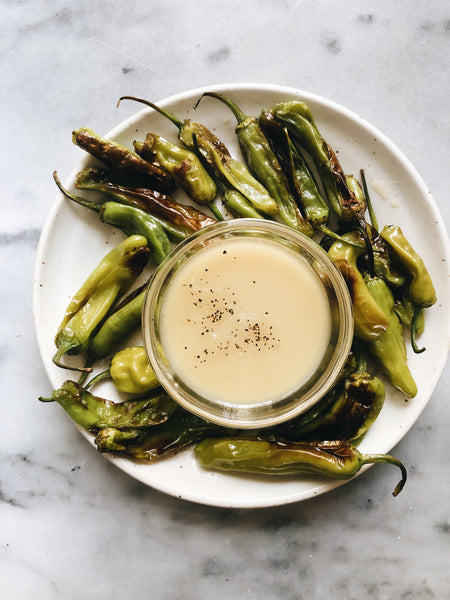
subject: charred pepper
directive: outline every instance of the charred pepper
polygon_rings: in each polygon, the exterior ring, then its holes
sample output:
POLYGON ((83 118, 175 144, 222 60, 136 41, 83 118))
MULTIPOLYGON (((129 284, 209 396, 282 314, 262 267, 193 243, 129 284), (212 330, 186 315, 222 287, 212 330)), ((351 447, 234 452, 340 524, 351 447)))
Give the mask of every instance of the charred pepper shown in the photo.
POLYGON ((328 252, 330 257, 338 268, 346 281, 352 301, 355 329, 355 335, 364 340, 368 340, 379 337, 387 330, 388 324, 387 318, 383 311, 374 300, 368 290, 362 274, 358 269, 357 260, 364 250, 356 245, 350 245, 354 242, 362 241, 358 232, 350 232, 342 236, 342 241, 335 241, 332 245, 328 252))
POLYGON ((386 331, 382 335, 369 341, 369 345, 372 352, 378 359, 389 379, 391 383, 407 396, 411 398, 417 394, 417 387, 407 364, 407 355, 403 327, 394 309, 394 297, 388 285, 380 278, 366 277, 366 285, 369 292, 377 304, 387 317, 388 321, 388 326, 386 331))
MULTIPOLYGON (((212 172, 215 178, 226 183, 238 190, 252 205, 255 209, 267 215, 272 216, 278 212, 278 207, 275 201, 261 183, 254 178, 243 163, 232 157, 225 145, 210 131, 203 125, 187 119, 183 122, 156 105, 146 100, 124 95, 119 101, 129 99, 142 103, 152 108, 170 120, 179 130, 179 138, 187 148, 198 150, 212 172)), ((209 204, 212 211, 214 205, 209 204)))
POLYGON ((120 176, 127 178, 134 178, 138 177, 161 190, 168 191, 174 188, 173 178, 169 173, 158 167, 146 161, 133 151, 120 144, 99 136, 95 132, 88 128, 81 128, 81 129, 73 131, 72 136, 73 143, 80 147, 112 169, 120 176))
POLYGON ((232 430, 228 430, 194 415, 179 407, 168 421, 154 428, 121 430, 113 427, 100 430, 95 438, 95 442, 100 452, 115 452, 127 455, 139 460, 149 462, 158 457, 177 451, 201 440, 208 436, 229 435, 233 434, 232 430))
POLYGON ((140 235, 146 238, 153 261, 158 264, 166 257, 171 248, 171 243, 161 224, 151 215, 133 206, 124 205, 113 201, 101 203, 82 198, 71 193, 63 187, 55 172, 53 177, 59 188, 66 197, 74 202, 83 206, 99 214, 102 222, 118 227, 127 235, 140 235))
POLYGON ((64 354, 79 354, 86 351, 89 341, 95 330, 102 322, 115 302, 132 284, 146 265, 149 255, 146 239, 141 236, 130 236, 106 255, 73 297, 66 311, 55 338, 57 350, 52 361, 59 366, 68 368, 59 361, 64 354))
POLYGON ((243 156, 253 175, 261 182, 278 205, 278 216, 286 224, 312 238, 314 231, 310 223, 302 216, 291 192, 288 180, 282 168, 256 118, 245 115, 241 109, 231 100, 217 93, 207 92, 202 96, 210 96, 224 103, 232 112, 237 120, 236 133, 243 156))
POLYGON ((215 199, 217 192, 217 188, 214 181, 207 172, 197 155, 193 152, 185 148, 181 147, 158 135, 149 133, 146 137, 144 142, 134 141, 134 147, 137 153, 147 161, 161 167, 173 175, 176 181, 191 199, 200 204, 209 204, 215 199))
POLYGON ((160 384, 148 360, 144 347, 140 346, 132 346, 121 350, 113 356, 109 369, 110 375, 117 389, 122 392, 133 394, 144 394, 160 386, 160 384))
POLYGON ((133 206, 151 214, 162 226, 169 236, 176 241, 180 241, 192 233, 216 222, 216 220, 193 207, 178 202, 169 196, 147 188, 126 186, 114 181, 111 173, 104 169, 88 168, 78 173, 75 182, 75 187, 79 189, 98 191, 105 193, 113 200, 122 204, 133 206))
POLYGON ((400 493, 406 481, 407 475, 404 465, 397 459, 389 455, 377 454, 362 454, 348 442, 338 441, 308 442, 287 442, 275 441, 271 442, 245 439, 220 438, 203 440, 195 447, 195 454, 203 467, 227 471, 233 471, 274 475, 303 476, 321 476, 326 478, 345 479, 352 478, 364 465, 380 462, 393 464, 400 468, 402 476, 393 493, 394 497, 400 493))
POLYGON ((117 403, 95 396, 75 382, 69 380, 63 383, 60 389, 54 390, 50 398, 38 398, 44 402, 56 401, 78 425, 91 432, 96 432, 104 428, 113 427, 118 430, 132 428, 136 430, 155 426, 165 422, 173 413, 177 407, 176 403, 163 391, 157 391, 148 398, 136 400, 129 400, 117 403))

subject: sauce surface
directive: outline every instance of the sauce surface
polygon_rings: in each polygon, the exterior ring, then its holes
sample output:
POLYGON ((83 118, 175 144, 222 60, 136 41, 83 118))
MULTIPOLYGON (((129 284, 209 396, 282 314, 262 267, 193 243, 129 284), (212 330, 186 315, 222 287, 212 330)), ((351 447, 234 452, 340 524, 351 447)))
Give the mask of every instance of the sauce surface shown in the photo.
POLYGON ((240 404, 253 404, 279 400, 290 393, 300 384, 307 381, 321 362, 328 344, 331 326, 330 313, 326 295, 317 276, 304 258, 272 241, 253 238, 232 238, 214 243, 192 257, 178 270, 167 290, 162 303, 160 319, 160 339, 168 360, 176 374, 198 393, 217 403, 240 404))

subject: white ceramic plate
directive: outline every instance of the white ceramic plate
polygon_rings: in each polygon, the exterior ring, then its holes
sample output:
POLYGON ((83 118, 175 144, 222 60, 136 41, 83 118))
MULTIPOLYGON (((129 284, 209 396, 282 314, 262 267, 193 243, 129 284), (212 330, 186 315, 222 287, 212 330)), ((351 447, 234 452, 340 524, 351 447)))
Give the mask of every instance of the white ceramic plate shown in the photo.
MULTIPOLYGON (((438 211, 422 179, 401 152, 380 132, 360 117, 328 100, 299 90, 279 86, 251 84, 231 84, 207 88, 230 96, 248 114, 258 115, 262 107, 270 108, 276 102, 299 97, 310 106, 322 134, 335 150, 346 173, 358 175, 361 168, 365 168, 366 178, 383 194, 371 193, 380 227, 386 224, 398 224, 424 259, 437 289, 438 301, 426 314, 426 330, 419 342, 428 348, 424 354, 410 356, 410 366, 419 388, 418 396, 407 403, 400 393, 388 386, 385 407, 360 446, 361 452, 388 453, 407 432, 419 416, 432 394, 447 358, 449 313, 448 266, 450 257, 447 235, 438 211)), ((38 249, 34 282, 34 314, 38 341, 43 361, 52 385, 57 388, 71 373, 55 367, 51 360, 54 350, 53 338, 71 296, 107 251, 123 237, 120 231, 99 222, 97 215, 68 201, 59 195, 43 231, 38 249)), ((206 471, 198 466, 191 449, 146 466, 126 459, 104 455, 129 475, 158 490, 190 501, 224 507, 259 507, 285 504, 313 497, 335 488, 344 482, 315 479, 272 478, 253 477, 206 471)), ((196 89, 171 97, 158 103, 180 118, 190 117, 210 127, 235 154, 239 153, 234 132, 234 118, 224 104, 206 97, 195 111, 192 107, 205 89, 196 89)), ((149 130, 177 141, 177 130, 170 122, 151 110, 134 111, 143 106, 124 101, 117 115, 132 114, 107 136, 130 146, 134 139, 143 139, 149 130)), ((398 470, 387 465, 376 467, 385 470, 386 493, 390 493, 399 477, 398 470)), ((80 151, 81 162, 64 184, 70 188, 77 172, 92 161, 80 151)), ((114 399, 119 397, 108 383, 98 394, 114 399)), ((86 438, 93 444, 93 437, 83 431, 86 438)), ((112 98, 112 111, 117 99, 112 98)), ((71 132, 67 131, 69 145, 71 132)))

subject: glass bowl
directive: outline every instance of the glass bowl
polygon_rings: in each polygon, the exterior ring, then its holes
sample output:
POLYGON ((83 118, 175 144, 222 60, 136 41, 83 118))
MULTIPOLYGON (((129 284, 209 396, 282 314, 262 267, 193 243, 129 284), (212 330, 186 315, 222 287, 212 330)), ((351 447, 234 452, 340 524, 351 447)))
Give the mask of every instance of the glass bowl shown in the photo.
POLYGON ((161 384, 173 399, 190 412, 220 425, 245 429, 267 427, 290 419, 313 407, 334 384, 348 356, 353 338, 353 317, 351 300, 346 283, 326 252, 314 241, 291 228, 273 221, 256 219, 232 219, 214 224, 194 234, 176 246, 156 270, 147 288, 142 317, 143 339, 149 360, 161 384))

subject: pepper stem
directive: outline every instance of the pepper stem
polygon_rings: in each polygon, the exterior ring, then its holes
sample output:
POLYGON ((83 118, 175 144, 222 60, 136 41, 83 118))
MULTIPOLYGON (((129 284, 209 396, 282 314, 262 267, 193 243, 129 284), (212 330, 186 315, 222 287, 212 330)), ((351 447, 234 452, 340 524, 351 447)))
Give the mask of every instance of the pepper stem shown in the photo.
POLYGON ((98 383, 105 380, 110 379, 111 379, 110 370, 109 368, 101 372, 94 377, 84 386, 84 390, 86 391, 98 383))
POLYGON ((371 201, 366 180, 364 169, 361 169, 360 171, 363 188, 364 195, 366 199, 367 206, 371 223, 374 228, 378 231, 378 222, 371 201))
POLYGON ((64 369, 73 371, 90 373, 93 370, 92 367, 76 367, 64 364, 60 361, 65 352, 64 346, 55 353, 51 361, 57 366, 64 369))
POLYGON ((59 179, 56 171, 53 172, 53 178, 56 184, 60 190, 66 197, 75 202, 100 214, 102 203, 93 202, 93 201, 82 198, 71 193, 66 189, 62 185, 59 179))
POLYGON ((247 118, 247 117, 243 112, 234 102, 220 94, 213 92, 204 92, 193 107, 196 109, 203 97, 207 96, 212 97, 224 103, 233 113, 237 120, 239 124, 243 123, 247 118))
POLYGON ((415 305, 414 308, 413 316, 411 320, 411 344, 413 351, 417 354, 423 353, 427 349, 424 347, 418 348, 416 340, 417 328, 417 322, 419 317, 421 313, 422 307, 418 305, 415 305))
POLYGON ((150 107, 155 110, 163 116, 170 120, 180 131, 182 129, 183 123, 173 115, 150 101, 132 96, 122 96, 117 103, 117 108, 122 100, 130 100, 138 102, 150 107))
POLYGON ((361 457, 361 466, 367 464, 371 464, 380 462, 389 463, 395 465, 399 467, 401 471, 402 477, 400 481, 395 488, 393 494, 394 497, 398 495, 402 490, 406 482, 407 476, 407 472, 405 467, 401 461, 394 457, 390 455, 374 454, 362 454, 361 457))

